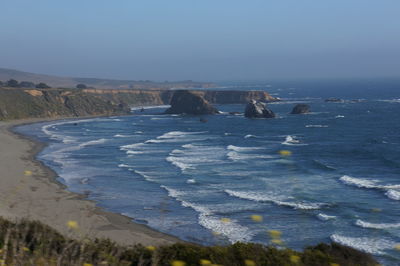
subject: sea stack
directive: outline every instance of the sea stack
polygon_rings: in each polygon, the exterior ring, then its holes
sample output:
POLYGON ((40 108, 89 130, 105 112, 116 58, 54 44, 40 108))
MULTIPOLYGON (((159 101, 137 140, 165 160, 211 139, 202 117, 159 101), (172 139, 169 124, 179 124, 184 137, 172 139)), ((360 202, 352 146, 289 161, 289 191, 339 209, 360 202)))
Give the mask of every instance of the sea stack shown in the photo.
POLYGON ((291 114, 305 114, 310 112, 310 106, 306 104, 298 104, 292 109, 291 114))
POLYGON ((262 102, 258 102, 254 100, 251 100, 247 105, 245 109, 245 117, 250 118, 274 118, 275 116, 274 112, 272 110, 268 109, 266 104, 262 102))
POLYGON ((170 102, 171 105, 172 106, 165 111, 166 114, 182 114, 199 115, 203 115, 216 114, 220 112, 202 97, 201 96, 187 90, 178 90, 174 92, 170 102))

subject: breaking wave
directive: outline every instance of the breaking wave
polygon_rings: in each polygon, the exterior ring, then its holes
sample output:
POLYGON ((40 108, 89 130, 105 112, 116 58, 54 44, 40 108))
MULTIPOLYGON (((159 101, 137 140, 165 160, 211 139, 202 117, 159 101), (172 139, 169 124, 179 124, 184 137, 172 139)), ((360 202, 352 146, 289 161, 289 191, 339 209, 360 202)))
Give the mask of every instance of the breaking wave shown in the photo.
POLYGON ((371 223, 363 221, 359 219, 354 223, 358 226, 365 228, 382 229, 399 228, 400 228, 400 223, 371 223))
POLYGON ((301 143, 301 141, 292 136, 288 135, 287 137, 286 135, 285 141, 280 144, 287 145, 306 145, 308 144, 301 143))
POLYGON ((392 185, 381 185, 378 180, 373 180, 357 178, 345 175, 340 178, 340 180, 345 184, 355 186, 362 188, 373 189, 386 190, 386 191, 385 195, 391 199, 396 200, 400 200, 400 184, 392 185))
POLYGON ((377 255, 383 255, 385 254, 384 250, 392 249, 397 243, 390 240, 377 238, 359 237, 351 237, 339 235, 338 234, 334 234, 330 237, 332 241, 340 244, 354 248, 358 250, 377 255))
POLYGON ((228 195, 239 198, 259 202, 271 202, 277 205, 291 207, 295 209, 311 210, 318 209, 319 209, 325 205, 327 205, 323 203, 314 203, 296 202, 284 201, 284 199, 282 196, 278 196, 273 194, 268 194, 257 192, 243 192, 228 190, 224 190, 228 195))
POLYGON ((320 213, 317 215, 318 219, 319 219, 323 221, 332 220, 332 219, 336 219, 336 216, 327 215, 322 213, 320 213))

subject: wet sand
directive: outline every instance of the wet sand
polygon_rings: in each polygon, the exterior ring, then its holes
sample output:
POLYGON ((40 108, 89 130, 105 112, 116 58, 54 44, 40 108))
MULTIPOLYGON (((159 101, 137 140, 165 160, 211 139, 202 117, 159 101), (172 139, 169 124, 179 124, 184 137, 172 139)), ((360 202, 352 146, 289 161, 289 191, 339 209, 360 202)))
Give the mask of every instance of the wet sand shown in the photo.
POLYGON ((14 220, 23 219, 37 220, 50 226, 64 235, 79 239, 90 238, 108 238, 122 245, 132 245, 136 244, 151 245, 158 245, 169 244, 182 241, 177 238, 154 230, 144 225, 134 223, 129 217, 105 211, 96 206, 94 202, 86 200, 84 196, 67 191, 61 184, 56 181, 57 174, 35 159, 35 155, 43 149, 44 144, 12 132, 12 127, 22 124, 43 121, 43 119, 31 119, 29 120, 20 120, 9 122, 0 122, 0 216, 14 220), (65 224, 69 221, 77 221, 79 228, 73 231, 65 224))

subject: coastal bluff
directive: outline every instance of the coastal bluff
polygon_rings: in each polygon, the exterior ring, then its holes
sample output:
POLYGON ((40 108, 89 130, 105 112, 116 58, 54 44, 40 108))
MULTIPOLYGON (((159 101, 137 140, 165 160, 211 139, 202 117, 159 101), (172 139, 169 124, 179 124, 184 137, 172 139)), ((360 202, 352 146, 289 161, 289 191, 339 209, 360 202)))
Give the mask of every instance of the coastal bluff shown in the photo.
POLYGON ((206 100, 201 96, 192 92, 185 90, 179 90, 174 93, 172 98, 170 102, 171 107, 164 112, 167 114, 184 114, 199 115, 216 114, 220 112, 206 100))
MULTIPOLYGON (((51 118, 111 115, 122 115, 130 113, 130 107, 140 106, 161 105, 169 105, 173 95, 176 90, 150 90, 120 89, 39 89, 11 88, 5 87, 0 89, 0 120, 7 120, 31 118, 51 118)), ((261 101, 277 101, 277 99, 271 96, 266 91, 235 91, 201 90, 188 90, 192 93, 200 96, 211 104, 244 104, 253 99, 261 101)))

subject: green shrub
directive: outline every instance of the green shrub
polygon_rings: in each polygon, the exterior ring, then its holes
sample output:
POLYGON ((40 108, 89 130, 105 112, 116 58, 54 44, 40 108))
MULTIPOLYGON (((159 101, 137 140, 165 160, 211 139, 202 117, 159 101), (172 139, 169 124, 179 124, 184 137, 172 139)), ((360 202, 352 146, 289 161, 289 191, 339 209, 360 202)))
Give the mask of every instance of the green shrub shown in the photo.
POLYGON ((144 266, 161 265, 171 265, 171 261, 184 261, 187 266, 200 265, 200 261, 209 261, 216 265, 235 266, 264 265, 283 266, 295 265, 308 266, 331 266, 333 262, 342 266, 369 265, 377 265, 377 263, 371 256, 353 249, 336 244, 320 244, 316 246, 307 248, 302 252, 298 252, 288 249, 279 249, 252 243, 237 243, 232 245, 208 247, 185 243, 181 243, 149 249, 140 245, 132 247, 122 247, 107 239, 84 240, 80 241, 67 238, 51 228, 39 222, 24 220, 16 223, 0 218, 0 260, 5 259, 6 265, 83 265, 87 263, 94 265, 140 265, 144 266))

